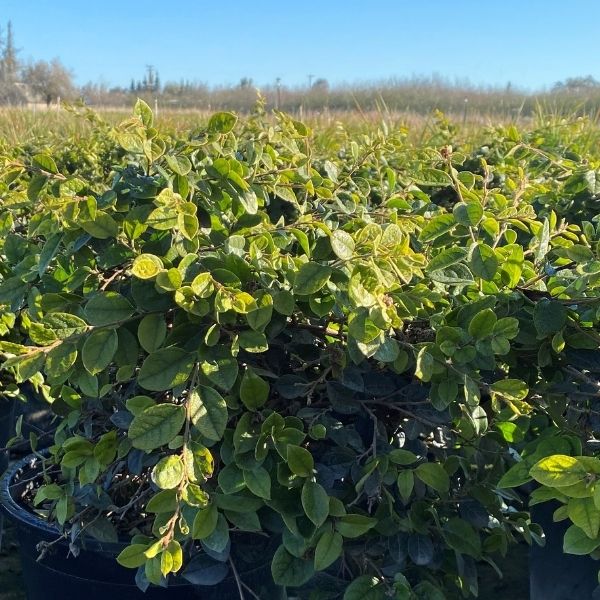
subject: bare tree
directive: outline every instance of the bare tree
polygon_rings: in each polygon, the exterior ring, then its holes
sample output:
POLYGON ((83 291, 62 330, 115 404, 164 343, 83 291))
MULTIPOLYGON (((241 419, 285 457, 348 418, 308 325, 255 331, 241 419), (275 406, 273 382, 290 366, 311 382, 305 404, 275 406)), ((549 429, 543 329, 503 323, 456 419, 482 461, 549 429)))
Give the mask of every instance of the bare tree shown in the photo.
POLYGON ((597 90, 600 86, 600 83, 590 75, 587 76, 573 77, 568 78, 563 81, 556 82, 551 91, 558 92, 564 91, 569 92, 579 93, 583 91, 597 90))
POLYGON ((17 56, 18 51, 15 46, 14 41, 14 36, 11 22, 9 21, 7 25, 6 36, 5 38, 0 30, 0 103, 4 103, 15 104, 23 101, 23 95, 18 83, 19 62, 17 56))
POLYGON ((75 90, 72 79, 72 74, 58 59, 54 59, 50 62, 40 60, 25 67, 23 71, 23 81, 28 84, 35 93, 44 98, 47 106, 61 98, 70 98, 75 94, 75 90))

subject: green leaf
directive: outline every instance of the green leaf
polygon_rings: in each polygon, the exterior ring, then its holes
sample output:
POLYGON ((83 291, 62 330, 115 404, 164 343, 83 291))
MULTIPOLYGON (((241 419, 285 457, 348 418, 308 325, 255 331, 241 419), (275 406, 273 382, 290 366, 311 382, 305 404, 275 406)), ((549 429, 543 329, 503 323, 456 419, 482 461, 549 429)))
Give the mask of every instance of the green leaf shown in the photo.
MULTIPOLYGON (((178 226, 179 222, 179 215, 181 214, 173 204, 159 206, 152 211, 145 220, 145 225, 150 226, 154 229, 160 231, 168 231, 178 226)), ((152 269, 152 266, 146 264, 145 268, 152 269)), ((140 269, 142 275, 144 275, 144 270, 140 269)))
POLYGON ((269 396, 270 388, 269 384, 259 376, 256 373, 251 367, 247 367, 242 379, 240 387, 240 398, 246 407, 250 410, 254 411, 263 406, 266 402, 269 396))
POLYGON ((513 339, 518 335, 519 329, 519 322, 517 318, 511 317, 505 317, 499 319, 494 326, 493 332, 494 336, 500 336, 504 337, 508 339, 513 339))
POLYGON ((155 284, 158 289, 169 291, 174 291, 179 289, 182 285, 182 276, 178 269, 174 268, 170 268, 170 269, 159 272, 156 277, 155 284))
POLYGON ((147 559, 145 553, 147 549, 147 545, 141 544, 133 544, 126 547, 116 558, 117 562, 122 566, 128 568, 136 568, 145 564, 147 559))
POLYGON ((161 513, 175 513, 178 504, 177 495, 177 491, 174 489, 168 489, 157 493, 151 497, 146 506, 146 511, 152 513, 158 514, 161 513))
POLYGON ((597 538, 600 530, 600 512, 595 506, 593 498, 571 498, 568 503, 567 507, 568 515, 571 520, 574 524, 585 532, 588 537, 593 539, 597 538))
POLYGON ((205 438, 214 441, 218 441, 223 437, 228 419, 227 405, 222 397, 216 390, 199 384, 195 389, 190 392, 188 400, 192 423, 205 438))
POLYGON ((38 267, 38 273, 41 277, 56 254, 63 238, 63 233, 56 233, 49 237, 43 247, 40 253, 38 267))
POLYGON ((542 299, 536 305, 534 309, 533 318, 534 324, 539 335, 544 337, 557 332, 565 325, 567 317, 567 312, 565 307, 560 302, 546 299, 542 299))
POLYGON ((460 202, 454 205, 453 212, 454 217, 459 224, 466 226, 476 226, 482 218, 484 213, 482 205, 477 201, 473 201, 469 202, 460 202))
POLYGON ((428 565, 433 560, 435 551, 432 541, 429 535, 414 533, 409 536, 407 548, 409 556, 416 565, 423 566, 428 565))
POLYGON ((280 586, 297 587, 301 586, 309 581, 314 576, 314 568, 312 562, 299 558, 295 557, 288 552, 282 544, 276 551, 272 561, 271 572, 275 583, 280 586))
POLYGON ((38 352, 30 357, 20 358, 17 364, 17 373, 16 378, 18 383, 29 379, 32 377, 43 368, 46 356, 43 352, 38 352))
POLYGON ((251 189, 247 189, 241 193, 238 197, 240 203, 248 214, 253 215, 257 214, 259 206, 257 196, 255 192, 251 189))
POLYGON ((349 514, 341 517, 336 524, 336 529, 344 538, 357 538, 363 535, 371 529, 377 524, 377 519, 358 514, 349 514))
POLYGON ((419 241, 423 243, 430 242, 440 237, 454 228, 456 223, 454 216, 449 214, 443 214, 435 217, 428 221, 422 230, 419 236, 419 241))
POLYGON ((281 290, 274 295, 273 300, 273 306, 276 311, 281 314, 288 316, 292 315, 294 311, 295 307, 295 302, 294 297, 289 291, 285 290, 281 290))
POLYGON ((578 244, 576 244, 566 249, 567 256, 573 261, 578 262, 586 262, 591 260, 595 257, 592 251, 589 247, 578 244))
POLYGON ((143 363, 139 372, 138 378, 138 382, 140 386, 148 390, 155 391, 164 391, 183 384, 187 381, 193 367, 195 360, 193 355, 178 347, 170 347, 168 348, 160 349, 150 354, 143 363))
POLYGON ((227 112, 218 112, 211 116, 208 125, 208 133, 215 134, 224 134, 230 132, 234 127, 237 121, 237 117, 233 113, 227 112))
POLYGON ((266 337, 264 334, 257 331, 242 331, 239 335, 239 346, 250 353, 260 353, 265 352, 270 348, 266 337))
POLYGON ((27 188, 27 195, 28 199, 32 202, 36 202, 41 191, 45 185, 48 180, 46 175, 40 174, 33 174, 27 188))
POLYGON ((509 400, 513 400, 517 401, 524 400, 527 396, 529 392, 529 388, 523 381, 516 379, 504 379, 493 383, 490 387, 491 391, 509 400))
POLYGON ((320 571, 327 569, 332 564, 341 556, 343 549, 343 537, 337 532, 329 530, 325 532, 319 539, 315 548, 314 563, 315 570, 320 571))
POLYGON ((228 511, 226 514, 228 520, 236 527, 242 531, 248 531, 253 532, 261 531, 261 527, 260 520, 256 512, 236 512, 228 511))
POLYGON ((182 482, 184 475, 184 465, 179 455, 171 455, 161 459, 154 467, 152 473, 152 480, 161 490, 167 490, 176 488, 182 482))
POLYGON ((93 375, 103 371, 112 361, 118 346, 118 337, 115 329, 100 329, 92 332, 87 338, 82 349, 82 361, 87 371, 93 375))
POLYGON ((419 479, 432 488, 440 493, 444 493, 448 492, 450 485, 450 480, 448 475, 444 468, 438 463, 433 463, 432 462, 420 464, 415 470, 415 474, 419 479))
POLYGON ((147 560, 144 566, 144 570, 145 578, 151 583, 158 585, 160 584, 163 578, 161 567, 161 560, 160 556, 155 556, 148 560, 147 560))
POLYGON ((194 520, 192 528, 192 539, 205 539, 213 533, 217 525, 219 515, 216 504, 210 504, 209 506, 198 511, 194 520))
POLYGON ((551 487, 564 487, 574 485, 585 480, 587 473, 586 469, 576 458, 565 455, 553 455, 542 459, 535 464, 530 471, 530 475, 539 483, 551 487))
POLYGON ((427 270, 430 271, 442 270, 448 267, 458 263, 465 259, 467 255, 467 251, 463 248, 455 247, 453 248, 448 248, 443 250, 438 254, 432 258, 427 266, 427 270))
POLYGON ((26 295, 29 288, 29 285, 18 276, 14 276, 3 281, 0 285, 0 303, 5 304, 3 303, 9 304, 18 300, 26 295))
POLYGON ((213 279, 210 273, 206 272, 197 275, 192 282, 191 285, 192 290, 197 297, 202 298, 207 298, 211 296, 214 292, 214 286, 213 279))
POLYGON ((223 346, 216 346, 209 349, 206 358, 210 359, 202 362, 201 367, 202 372, 209 380, 220 388, 226 391, 230 390, 233 386, 237 379, 239 367, 238 362, 235 358, 231 356, 231 349, 223 346))
POLYGON ((178 216, 178 227, 181 234, 188 240, 194 240, 199 230, 200 225, 197 217, 195 214, 179 213, 178 216))
POLYGON ((46 328, 51 330, 55 334, 56 338, 63 340, 75 335, 83 334, 88 328, 86 323, 80 318, 74 315, 67 313, 55 312, 46 315, 41 322, 46 328))
POLYGON ((268 292, 263 294, 258 294, 256 298, 256 308, 247 313, 246 318, 251 328, 258 332, 263 332, 267 325, 271 322, 273 311, 273 298, 268 292))
POLYGON ((138 327, 138 338, 141 346, 146 352, 151 353, 157 350, 162 344, 166 337, 167 327, 165 319, 162 314, 149 314, 142 319, 138 327))
POLYGON ((402 466, 409 465, 415 463, 418 459, 417 455, 410 451, 403 449, 394 449, 387 455, 391 461, 395 464, 404 465, 402 466))
POLYGON ((575 525, 571 525, 565 533, 563 541, 563 551, 566 553, 576 555, 588 555, 595 551, 600 545, 600 538, 592 539, 581 529, 575 525))
POLYGON ((443 532, 445 538, 449 546, 453 549, 462 554, 466 554, 477 559, 481 557, 481 540, 479 534, 475 531, 471 525, 464 520, 458 517, 453 517, 444 525, 443 532))
POLYGON ((404 470, 399 472, 397 479, 397 484, 398 490, 402 499, 405 503, 409 500, 414 488, 414 474, 412 470, 404 470))
POLYGON ((185 156, 179 155, 177 156, 165 155, 165 159, 171 170, 177 174, 181 176, 185 176, 191 171, 192 165, 189 159, 185 156))
POLYGON ((304 484, 301 495, 301 500, 306 516, 312 521, 316 527, 320 527, 325 521, 329 514, 329 498, 327 493, 323 487, 318 483, 307 480, 304 484))
POLYGON ((436 282, 448 285, 468 285, 474 282, 472 274, 468 267, 462 263, 458 263, 442 269, 431 271, 429 275, 432 280, 436 282))
POLYGON ((49 173, 54 174, 58 174, 58 169, 56 164, 53 158, 46 154, 36 154, 32 160, 33 164, 38 168, 49 173))
POLYGON ((85 317, 91 325, 100 326, 117 323, 128 319, 134 312, 134 308, 126 298, 118 293, 114 292, 99 292, 88 301, 84 310, 85 317))
POLYGON ((92 221, 82 221, 80 224, 81 228, 93 237, 99 239, 116 238, 119 230, 117 222, 109 215, 103 212, 98 211, 94 220, 92 221))
POLYGON ((279 186, 275 186, 275 192, 277 196, 286 201, 292 204, 297 205, 298 201, 293 189, 286 187, 279 186))
POLYGON ((471 257, 470 263, 471 269, 474 275, 488 281, 492 281, 498 269, 499 262, 493 249, 482 242, 474 247, 471 257))
POLYGON ((254 495, 267 500, 271 500, 271 479, 268 472, 263 467, 259 467, 252 470, 244 470, 244 480, 247 487, 254 495))
POLYGON ((443 410, 455 401, 458 395, 458 390, 459 390, 457 382, 450 379, 444 379, 433 385, 432 388, 431 398, 432 406, 438 410, 443 410))
POLYGON ((234 464, 228 464, 219 471, 218 478, 218 482, 221 489, 225 494, 233 494, 242 490, 245 486, 243 471, 234 464))
POLYGON ((412 178, 417 184, 427 186, 440 186, 444 187, 452 185, 453 181, 449 174, 439 169, 424 167, 418 172, 411 175, 412 178))
POLYGON ((313 262, 309 262, 302 265, 296 274, 294 282, 294 290, 297 295, 310 295, 315 293, 324 287, 331 277, 332 271, 331 267, 313 262))
POLYGON ((520 486, 531 481, 532 477, 530 474, 530 465, 525 461, 520 461, 509 468, 501 478, 497 485, 498 488, 511 488, 520 486))
POLYGON ((133 447, 147 451, 151 451, 170 443, 180 432, 185 420, 185 408, 174 404, 164 403, 147 408, 139 414, 135 416, 129 428, 128 435, 133 447))
POLYGON ((155 278, 164 267, 162 260, 159 257, 152 254, 141 254, 135 258, 132 267, 132 274, 140 279, 146 280, 155 278))
POLYGON ((145 127, 152 127, 154 118, 153 113, 151 109, 146 102, 139 98, 138 98, 134 106, 133 112, 142 122, 145 127))
POLYGON ((497 321, 497 317, 495 313, 492 309, 488 308, 477 313, 469 323, 468 331, 471 336, 476 339, 482 339, 492 334, 495 325, 497 321))
POLYGON ((350 234, 340 229, 334 231, 331 237, 331 243, 333 251, 337 257, 343 260, 349 260, 353 257, 355 248, 355 242, 350 234))
POLYGON ((215 528, 211 534, 203 539, 203 545, 217 553, 222 553, 227 546, 230 540, 229 531, 229 527, 225 518, 223 515, 219 514, 215 528))
POLYGON ((291 444, 287 445, 287 459, 288 465, 293 474, 303 477, 308 477, 313 474, 314 462, 312 455, 309 451, 302 447, 291 444))
POLYGON ((433 356, 428 352, 426 347, 422 347, 417 356, 415 371, 415 376, 426 382, 430 381, 433 374, 434 362, 433 356))

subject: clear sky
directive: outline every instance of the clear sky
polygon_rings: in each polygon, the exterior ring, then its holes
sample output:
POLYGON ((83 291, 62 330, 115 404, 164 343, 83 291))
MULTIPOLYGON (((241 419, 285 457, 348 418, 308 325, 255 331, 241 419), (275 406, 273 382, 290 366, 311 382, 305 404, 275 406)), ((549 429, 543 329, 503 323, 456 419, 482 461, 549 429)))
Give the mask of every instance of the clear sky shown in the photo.
POLYGON ((600 80, 600 0, 333 0, 329 1, 243 0, 0 0, 0 23, 12 20, 19 54, 23 60, 58 57, 74 72, 78 84, 99 80, 112 85, 128 85, 132 77, 142 78, 146 63, 157 66, 162 82, 186 79, 214 85, 236 83, 243 77, 251 77, 258 86, 273 82, 279 76, 286 85, 306 84, 308 74, 328 79, 332 83, 381 80, 390 77, 438 74, 450 79, 467 79, 473 83, 505 85, 509 81, 515 86, 532 89, 544 87, 566 77, 590 74, 600 80))

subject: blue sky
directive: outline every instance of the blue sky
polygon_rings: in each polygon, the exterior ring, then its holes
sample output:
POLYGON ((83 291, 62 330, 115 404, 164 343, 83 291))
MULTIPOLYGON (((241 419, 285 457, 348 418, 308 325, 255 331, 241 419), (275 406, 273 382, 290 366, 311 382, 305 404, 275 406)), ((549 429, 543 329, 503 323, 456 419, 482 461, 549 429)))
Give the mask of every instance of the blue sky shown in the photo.
POLYGON ((112 85, 128 85, 131 78, 142 78, 146 63, 155 65, 163 81, 187 79, 214 85, 236 83, 244 76, 251 77, 258 86, 273 82, 279 76, 286 85, 306 84, 308 74, 328 79, 332 83, 381 80, 390 77, 438 74, 450 79, 467 79, 473 83, 504 85, 508 82, 527 89, 541 88, 566 77, 591 74, 600 80, 600 0, 414 0, 371 0, 365 3, 354 0, 304 0, 297 2, 266 0, 171 0, 164 2, 149 0, 0 0, 0 23, 11 19, 22 60, 58 57, 75 73, 77 82, 102 81, 112 85))

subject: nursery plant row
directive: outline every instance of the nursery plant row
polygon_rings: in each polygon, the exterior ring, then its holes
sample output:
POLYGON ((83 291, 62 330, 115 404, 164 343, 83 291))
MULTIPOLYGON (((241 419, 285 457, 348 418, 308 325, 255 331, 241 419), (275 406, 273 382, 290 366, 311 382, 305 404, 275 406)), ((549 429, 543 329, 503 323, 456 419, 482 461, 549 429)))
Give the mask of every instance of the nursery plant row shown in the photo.
MULTIPOLYGON (((567 532, 558 541, 564 554, 596 556, 600 543, 600 462, 597 458, 600 405, 600 256, 600 175, 595 126, 583 120, 550 121, 520 130, 513 125, 484 129, 467 139, 441 117, 419 143, 400 126, 338 127, 330 140, 286 114, 257 111, 243 121, 224 111, 185 134, 156 126, 149 106, 138 100, 131 117, 114 127, 91 112, 80 115, 94 125, 85 136, 37 136, 17 146, 0 142, 0 400, 6 409, 33 396, 45 400, 54 416, 51 429, 29 437, 32 454, 8 467, 0 491, 1 504, 18 528, 29 598, 197 598, 236 598, 331 600, 434 600, 478 596, 478 567, 510 552, 513 544, 545 542, 534 507, 547 502, 567 532)), ((2 446, 23 440, 20 420, 2 446)), ((590 560, 589 592, 597 585, 596 569, 590 560)))

